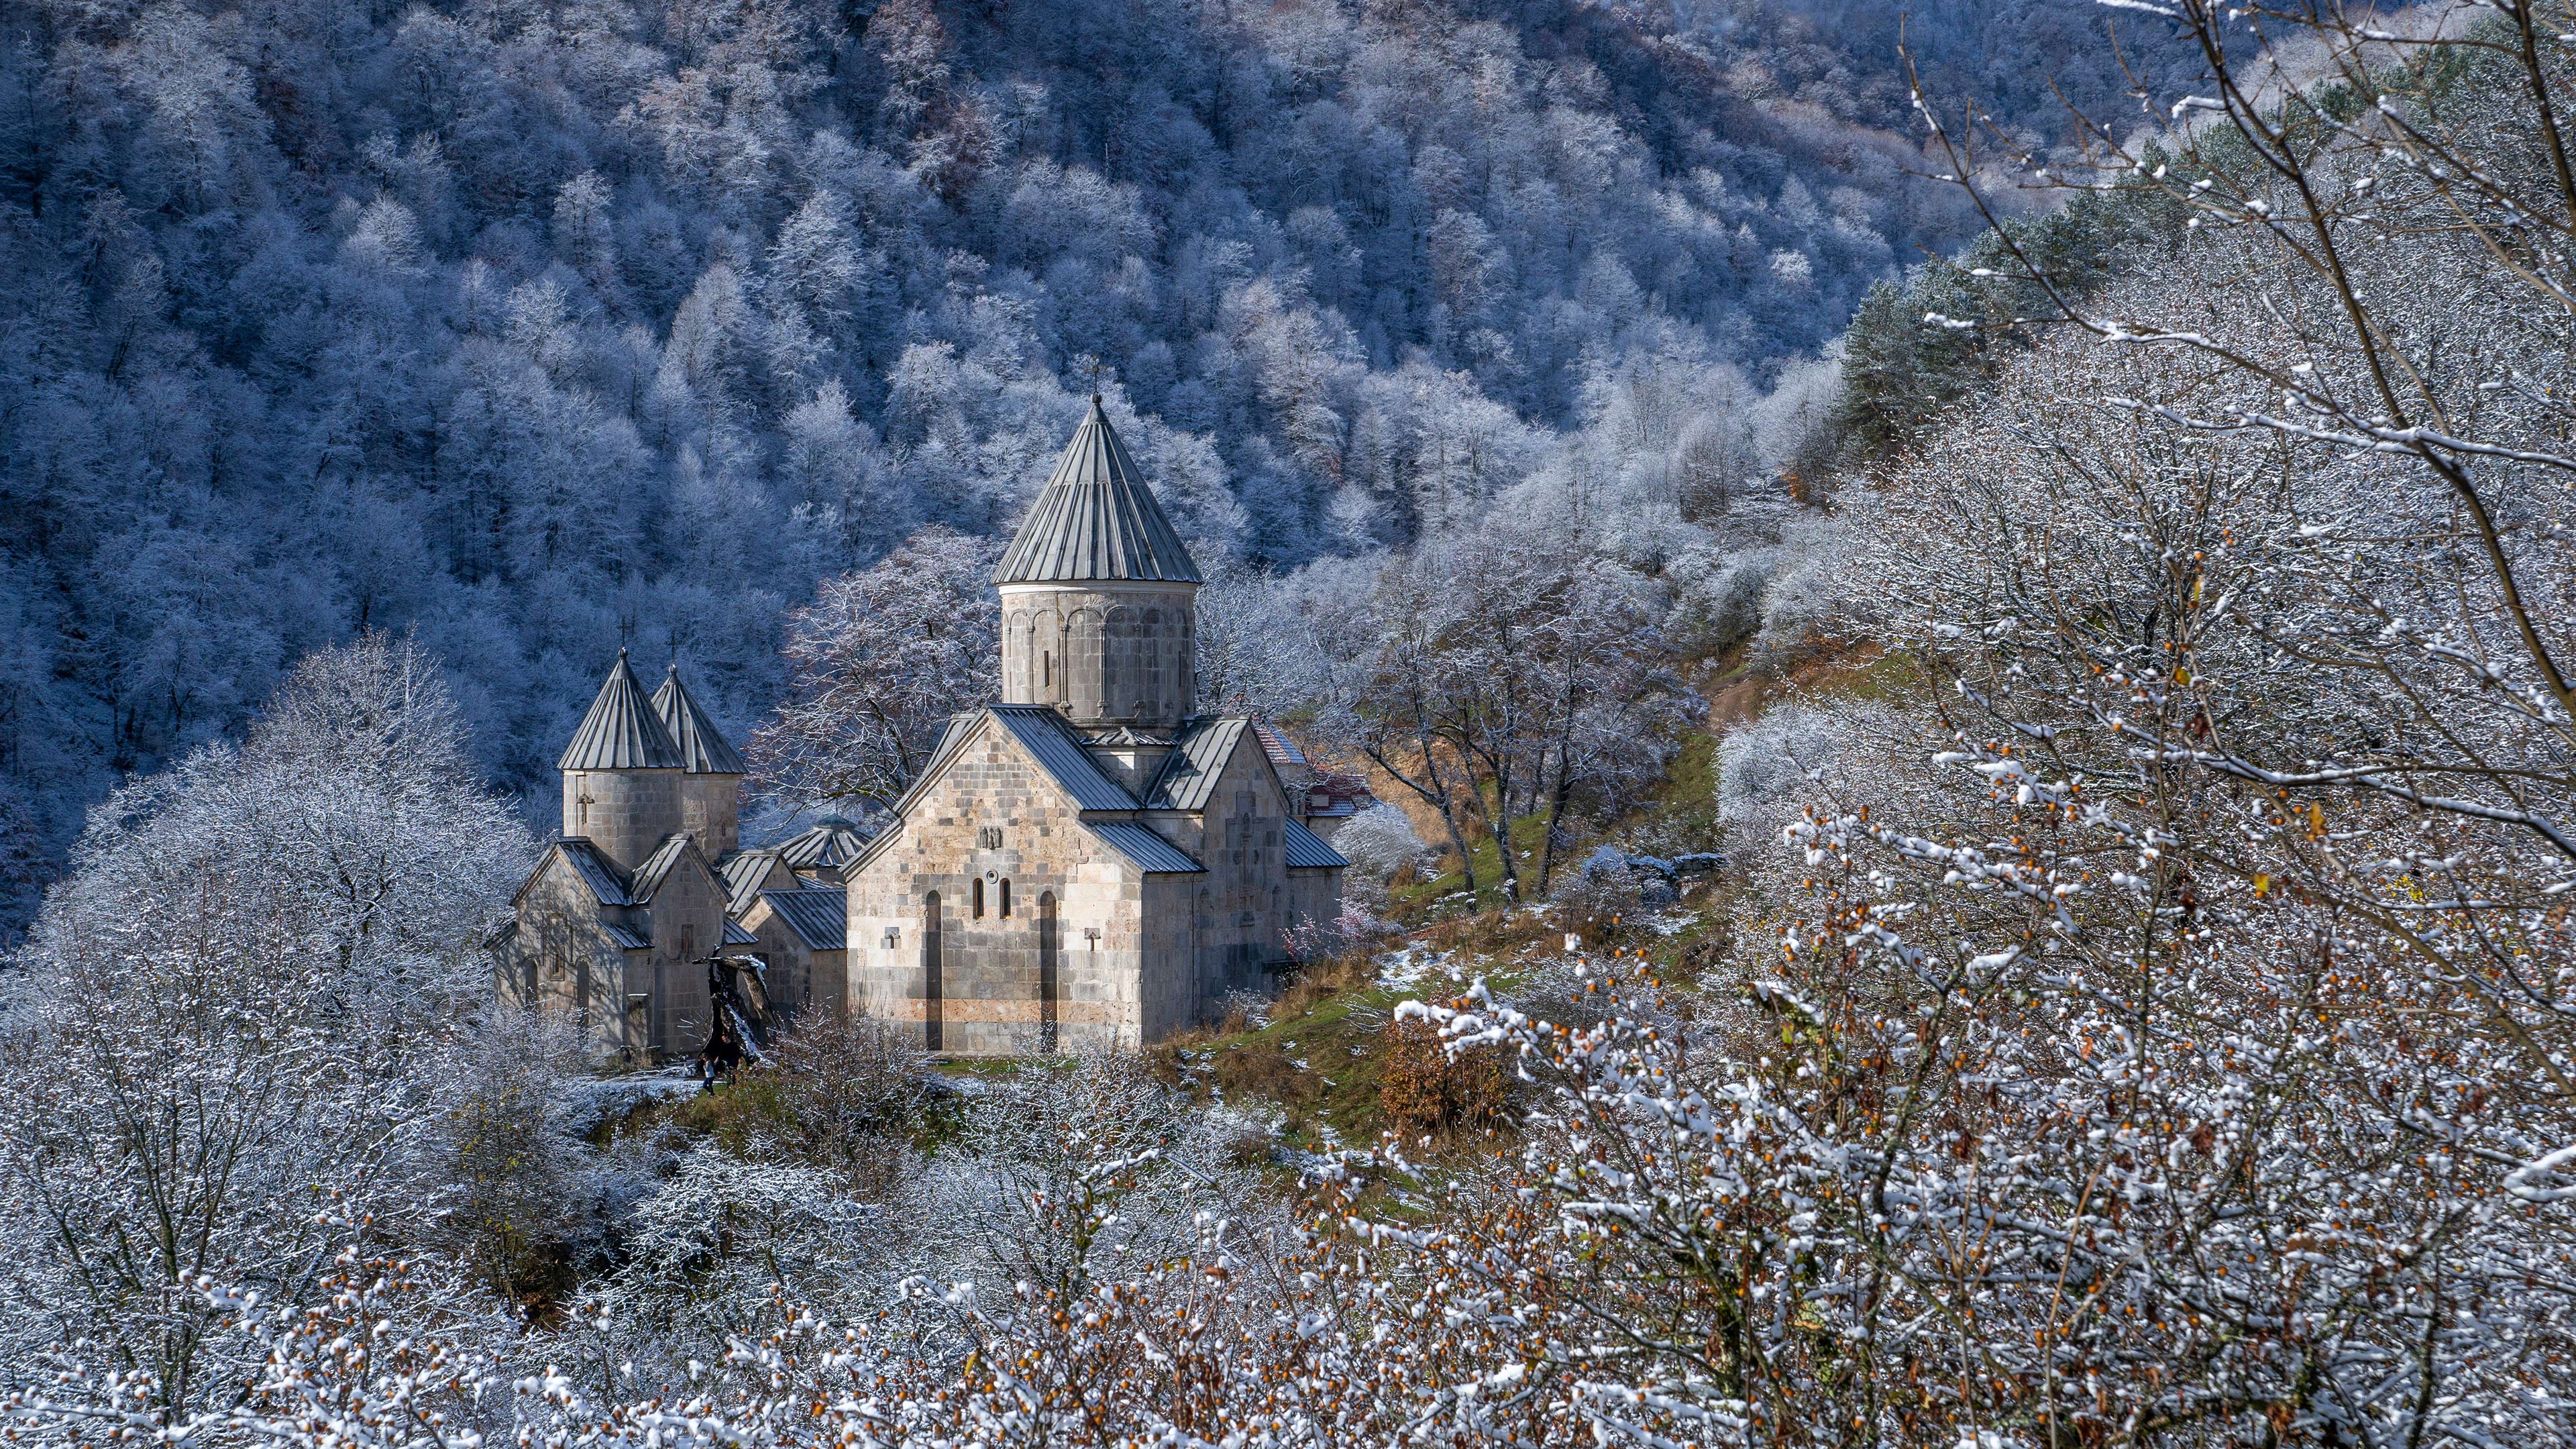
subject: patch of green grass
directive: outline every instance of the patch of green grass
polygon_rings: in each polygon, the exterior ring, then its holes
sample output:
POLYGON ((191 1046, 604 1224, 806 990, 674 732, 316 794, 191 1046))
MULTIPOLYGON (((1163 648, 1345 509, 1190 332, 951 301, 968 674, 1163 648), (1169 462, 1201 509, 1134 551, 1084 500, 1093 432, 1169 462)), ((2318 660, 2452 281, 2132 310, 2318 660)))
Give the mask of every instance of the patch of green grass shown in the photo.
MULTIPOLYGON (((1402 924, 1466 916, 1506 901, 1501 858, 1491 833, 1478 826, 1469 830, 1469 859, 1474 866, 1478 889, 1473 900, 1451 900, 1465 891, 1466 871, 1455 864, 1434 877, 1418 879, 1390 890, 1390 906, 1395 920, 1402 924)), ((1533 897, 1539 893, 1538 871, 1545 832, 1544 817, 1533 816, 1514 822, 1510 832, 1523 892, 1533 897)), ((1582 859, 1579 847, 1561 851, 1554 865, 1560 870, 1569 868, 1582 859)))
POLYGON ((1717 736, 1696 728, 1685 735, 1662 780, 1636 812, 1622 822, 1621 834, 1638 848, 1661 856, 1718 849, 1724 831, 1717 814, 1717 736))
POLYGON ((777 1136, 793 1126, 793 1116, 772 1076, 747 1071, 713 1090, 655 1104, 635 1126, 665 1123, 677 1126, 693 1137, 710 1137, 730 1155, 748 1156, 756 1140, 777 1136))
POLYGON ((1398 1005, 1409 999, 1446 1000, 1462 994, 1479 976, 1497 991, 1508 991, 1525 979, 1538 958, 1560 950, 1563 928, 1549 910, 1515 906, 1444 919, 1414 933, 1410 944, 1449 956, 1449 966, 1400 988, 1375 980, 1373 961, 1345 961, 1320 968, 1330 974, 1291 987, 1280 996, 1269 1024, 1199 1032, 1163 1047, 1167 1078, 1201 1094, 1271 1104, 1281 1112, 1284 1143, 1307 1150, 1374 1144, 1386 1123, 1380 1102, 1388 1051, 1386 1033, 1398 1005))
POLYGON ((1912 654, 1891 651, 1831 671, 1809 685, 1815 693, 1874 702, 1896 703, 1919 695, 1927 682, 1919 661, 1912 654))

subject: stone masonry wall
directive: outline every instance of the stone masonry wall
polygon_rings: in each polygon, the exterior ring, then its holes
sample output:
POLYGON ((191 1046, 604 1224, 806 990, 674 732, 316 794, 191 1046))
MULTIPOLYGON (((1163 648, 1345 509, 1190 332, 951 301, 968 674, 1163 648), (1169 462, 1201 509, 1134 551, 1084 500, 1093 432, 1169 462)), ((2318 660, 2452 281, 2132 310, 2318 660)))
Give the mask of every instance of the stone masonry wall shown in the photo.
MULTIPOLYGON (((574 869, 557 855, 520 896, 516 933, 496 964, 504 999, 576 1021, 584 1054, 597 1061, 618 1058, 628 1049, 622 1005, 630 956, 609 937, 601 925, 602 908, 574 869)), ((630 953, 640 966, 643 953, 630 953)))
POLYGON ((1194 709, 1194 585, 1128 583, 1087 586, 1017 585, 1004 588, 1001 674, 1004 703, 1055 704, 1080 726, 1122 724, 1157 730, 1174 727, 1194 709))
POLYGON ((623 870, 633 871, 664 838, 682 828, 683 772, 672 769, 623 771, 567 771, 562 774, 563 836, 588 838, 623 870))
POLYGON ((711 862, 739 848, 739 804, 741 777, 728 774, 690 774, 682 776, 680 802, 681 808, 679 828, 695 835, 702 850, 711 862))
POLYGON ((1203 814, 1161 813, 1152 818, 1157 829, 1208 867, 1206 874, 1191 878, 1189 973, 1206 1010, 1213 1014, 1229 991, 1261 989, 1268 984, 1266 969, 1285 958, 1285 930, 1294 922, 1280 837, 1288 803, 1256 739, 1246 730, 1209 793, 1203 814))
POLYGON ((869 1016, 919 1028, 927 1045, 936 1020, 939 1051, 969 1055, 1012 1054, 1036 1049, 1046 1012, 1040 993, 1039 925, 1042 898, 1054 896, 1059 944, 1054 1015, 1057 1045, 1136 1046, 1147 1038, 1144 993, 1149 951, 1143 930, 1144 876, 1081 828, 1077 806, 988 717, 885 842, 848 881, 851 1006, 869 1016), (941 952, 936 1000, 928 989, 923 956, 926 897, 938 893, 941 952), (974 887, 984 886, 984 915, 973 914, 974 887), (1001 885, 1010 884, 1011 914, 1001 914, 1001 885))
POLYGON ((650 970, 659 978, 652 991, 651 1051, 665 1060, 690 1057, 703 1047, 713 1023, 705 966, 696 962, 721 947, 726 901, 720 884, 700 857, 687 855, 671 872, 644 914, 649 918, 652 942, 650 970))

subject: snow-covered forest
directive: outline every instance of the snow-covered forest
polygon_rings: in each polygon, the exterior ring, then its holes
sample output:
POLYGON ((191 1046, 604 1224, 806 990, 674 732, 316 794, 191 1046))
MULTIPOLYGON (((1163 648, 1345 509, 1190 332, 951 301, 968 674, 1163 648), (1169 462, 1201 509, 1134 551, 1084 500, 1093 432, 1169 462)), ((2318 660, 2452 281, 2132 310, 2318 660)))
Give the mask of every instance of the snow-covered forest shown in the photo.
POLYGON ((810 1445, 2549 1446, 2576 1433, 2576 5, 2543 0, 2391 8, 1761 0, 1716 3, 850 4, 148 7, 5 2, 0 75, 5 663, 0 663, 0 862, 24 925, 0 991, 0 1422, 35 1443, 739 1449, 810 1445), (943 1071, 882 1022, 817 1014, 719 1087, 584 1063, 560 1020, 503 1005, 483 945, 536 851, 529 800, 611 652, 678 653, 747 752, 772 818, 883 806, 994 667, 987 569, 1095 389, 1202 562, 1201 702, 1271 718, 1388 802, 1343 826, 1349 909, 1303 927, 1284 991, 1155 1049, 943 1071))
MULTIPOLYGON (((299 656, 370 627, 415 631, 451 669, 479 767, 508 790, 538 789, 599 664, 619 643, 690 659, 728 724, 748 728, 780 697, 781 613, 929 522, 989 534, 1015 515, 1093 388, 1111 393, 1131 443, 1203 553, 1280 567, 1403 543, 1530 473, 1641 379, 1688 411, 1742 406, 1817 356, 1871 283, 1974 233, 1970 209, 1923 181, 1890 50, 1833 45, 1860 22, 1751 3, 1681 18, 1579 6, 1010 4, 142 5, 11 1, 0 17, 0 447, 0 817, 17 920, 88 807, 123 778, 240 732, 299 656)), ((2026 61, 2085 55, 2081 25, 2026 61)))

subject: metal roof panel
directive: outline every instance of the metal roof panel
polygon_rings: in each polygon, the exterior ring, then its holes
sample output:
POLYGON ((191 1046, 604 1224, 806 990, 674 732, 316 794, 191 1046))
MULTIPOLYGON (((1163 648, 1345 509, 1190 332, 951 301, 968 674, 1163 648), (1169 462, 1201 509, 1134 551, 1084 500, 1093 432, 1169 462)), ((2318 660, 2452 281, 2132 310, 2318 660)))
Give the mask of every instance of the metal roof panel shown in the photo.
POLYGON ((726 889, 729 911, 737 915, 746 910, 766 882, 772 866, 779 862, 779 851, 773 848, 734 852, 717 865, 718 874, 726 889))
POLYGON ((686 766, 686 759, 628 663, 628 655, 623 648, 557 764, 561 770, 678 769, 686 766))
POLYGON ((1138 800, 1099 769, 1080 738, 1058 712, 1048 706, 996 705, 987 709, 1020 742, 1033 759, 1086 810, 1135 810, 1138 800))
POLYGON ((1115 431, 1096 396, 992 577, 995 583, 1104 580, 1142 580, 1199 583, 1203 578, 1115 431))
POLYGON ((1084 826, 1147 874, 1166 873, 1201 873, 1204 866, 1146 826, 1121 822, 1086 822, 1084 826))
POLYGON ((1332 869, 1347 868, 1351 863, 1328 843, 1296 819, 1284 820, 1283 849, 1285 865, 1291 869, 1332 869))
POLYGON ((1226 767, 1249 722, 1242 718, 1198 718, 1184 723, 1174 745, 1145 792, 1145 808, 1202 811, 1218 779, 1226 767))
POLYGON ((633 904, 633 899, 623 876, 616 866, 587 839, 575 837, 558 840, 554 846, 581 877, 601 904, 619 906, 633 904))
POLYGON ((800 890, 763 892, 761 898, 789 928, 812 950, 840 950, 845 948, 847 923, 846 891, 841 889, 805 888, 800 890))
POLYGON ((819 819, 814 826, 776 847, 779 857, 792 869, 804 870, 843 867, 856 859, 870 837, 861 831, 856 823, 836 814, 819 819))
POLYGON ((692 839, 686 832, 679 832, 666 837, 638 868, 629 889, 630 902, 634 904, 650 903, 684 854, 691 848, 692 839))
POLYGON ((681 682, 674 662, 652 700, 655 712, 669 732, 689 773, 736 774, 747 773, 743 758, 681 682))

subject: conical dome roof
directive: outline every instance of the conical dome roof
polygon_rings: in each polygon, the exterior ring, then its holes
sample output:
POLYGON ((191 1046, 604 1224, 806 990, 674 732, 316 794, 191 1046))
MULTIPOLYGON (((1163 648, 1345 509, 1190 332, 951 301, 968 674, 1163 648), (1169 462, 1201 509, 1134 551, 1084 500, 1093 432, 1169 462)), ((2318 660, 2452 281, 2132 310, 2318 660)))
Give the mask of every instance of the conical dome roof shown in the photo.
POLYGON ((993 576, 993 583, 1110 580, 1202 582, 1200 573, 1111 425, 1095 393, 1090 408, 993 576))
POLYGON ((675 769, 687 767, 683 754, 631 668, 623 649, 558 763, 559 770, 675 769))
POLYGON ((846 866, 863 850, 868 838, 854 822, 839 816, 825 816, 809 829, 776 847, 780 859, 792 869, 807 870, 846 866))
POLYGON ((689 773, 742 774, 747 771, 742 757, 684 687, 673 662, 652 701, 655 712, 673 738, 689 773))

